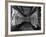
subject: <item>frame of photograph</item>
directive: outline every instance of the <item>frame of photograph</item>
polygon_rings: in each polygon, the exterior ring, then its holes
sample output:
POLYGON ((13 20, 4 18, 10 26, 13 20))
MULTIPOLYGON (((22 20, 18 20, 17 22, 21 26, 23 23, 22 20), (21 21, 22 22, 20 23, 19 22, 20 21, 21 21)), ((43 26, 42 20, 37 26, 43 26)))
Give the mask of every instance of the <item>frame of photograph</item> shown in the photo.
POLYGON ((11 2, 10 0, 8 3, 8 35, 18 35, 16 36, 21 35, 19 36, 24 35, 33 35, 37 34, 35 35, 40 34, 44 34, 45 32, 45 4, 43 3, 39 3, 35 2, 37 3, 33 2, 25 2, 13 1, 11 2), (41 8, 41 30, 35 31, 37 30, 31 31, 17 31, 11 32, 11 23, 10 25, 11 19, 10 21, 11 17, 10 19, 11 12, 10 7, 11 5, 24 6, 38 6, 36 7, 40 6, 41 8))

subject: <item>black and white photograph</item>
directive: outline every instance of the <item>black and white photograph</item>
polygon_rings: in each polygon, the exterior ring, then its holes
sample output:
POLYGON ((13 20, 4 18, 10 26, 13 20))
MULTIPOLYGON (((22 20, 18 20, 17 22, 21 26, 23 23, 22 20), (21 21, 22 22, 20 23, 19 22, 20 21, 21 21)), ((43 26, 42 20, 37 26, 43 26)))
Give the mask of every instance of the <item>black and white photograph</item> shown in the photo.
POLYGON ((21 31, 25 30, 23 31, 28 30, 41 30, 41 23, 40 25, 41 17, 41 7, 37 7, 33 6, 35 7, 31 6, 33 7, 25 6, 11 6, 11 24, 12 22, 11 27, 11 31, 21 31))
POLYGON ((43 4, 35 4, 29 3, 31 4, 27 3, 17 3, 9 2, 8 5, 8 34, 12 35, 13 33, 13 35, 16 34, 14 35, 19 34, 30 34, 39 33, 43 33, 43 24, 44 26, 43 21, 43 12, 44 14, 43 9, 43 4))

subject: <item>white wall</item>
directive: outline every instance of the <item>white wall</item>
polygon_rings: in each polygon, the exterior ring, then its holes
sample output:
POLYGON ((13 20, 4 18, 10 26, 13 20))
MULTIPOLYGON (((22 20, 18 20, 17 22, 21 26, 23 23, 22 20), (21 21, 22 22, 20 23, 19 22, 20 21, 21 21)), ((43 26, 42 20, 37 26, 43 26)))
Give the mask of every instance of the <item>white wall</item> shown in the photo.
MULTIPOLYGON (((0 0, 0 37, 5 37, 4 33, 5 35, 5 19, 4 21, 5 17, 5 8, 4 3, 5 5, 4 1, 5 2, 4 0, 0 0)), ((36 35, 24 36, 11 36, 12 37, 46 37, 46 32, 45 33, 44 35, 36 35)), ((19 1, 26 1, 30 2, 28 1, 33 2, 44 2, 45 3, 45 7, 46 5, 46 0, 16 0, 19 1)), ((45 20, 46 18, 46 7, 45 8, 45 20)), ((46 23, 45 24, 45 29, 46 27, 46 23)), ((44 21, 46 22, 46 20, 44 21)), ((46 31, 46 29, 44 30, 46 31)), ((9 36, 9 37, 10 37, 10 36, 9 36)))
POLYGON ((0 0, 0 37, 6 36, 5 35, 5 19, 4 21, 5 17, 5 11, 4 13, 5 9, 4 3, 5 5, 4 0, 0 0))

